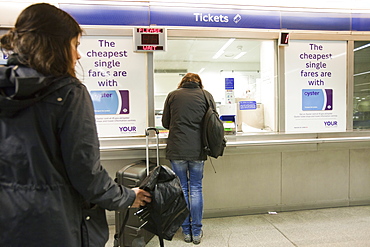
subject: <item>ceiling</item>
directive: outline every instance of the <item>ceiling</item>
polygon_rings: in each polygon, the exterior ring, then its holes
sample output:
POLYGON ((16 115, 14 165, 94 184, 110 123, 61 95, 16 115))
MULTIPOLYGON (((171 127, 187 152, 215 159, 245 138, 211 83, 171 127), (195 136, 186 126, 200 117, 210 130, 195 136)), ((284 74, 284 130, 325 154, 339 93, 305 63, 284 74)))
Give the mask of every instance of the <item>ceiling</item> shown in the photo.
POLYGON ((167 52, 155 52, 154 59, 155 57, 155 70, 163 70, 171 68, 174 69, 188 69, 191 65, 198 64, 200 66, 212 63, 230 63, 234 64, 243 63, 243 64, 250 63, 260 63, 260 55, 261 41, 257 40, 243 39, 236 39, 226 48, 224 52, 219 58, 215 59, 211 58, 230 40, 227 38, 220 39, 220 38, 186 38, 182 39, 169 39, 167 45, 167 52), (242 57, 235 59, 237 55, 242 52, 247 52, 242 57), (188 68, 183 67, 189 66, 188 68))

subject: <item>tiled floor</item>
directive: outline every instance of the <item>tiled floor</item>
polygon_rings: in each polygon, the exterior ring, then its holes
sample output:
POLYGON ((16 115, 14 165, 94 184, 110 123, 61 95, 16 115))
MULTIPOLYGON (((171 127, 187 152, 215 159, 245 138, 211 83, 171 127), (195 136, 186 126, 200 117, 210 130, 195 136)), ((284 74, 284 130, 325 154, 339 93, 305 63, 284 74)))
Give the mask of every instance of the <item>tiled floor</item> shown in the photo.
MULTIPOLYGON (((357 207, 348 207, 334 208, 277 213, 276 215, 266 214, 240 216, 236 217, 215 218, 203 219, 203 226, 204 236, 199 246, 214 247, 245 247, 249 246, 268 247, 314 246, 327 247, 340 247, 344 246, 357 247, 365 247, 370 246, 370 206, 359 206, 357 207)), ((165 241, 165 247, 196 246, 191 243, 185 243, 182 238, 181 230, 179 230, 174 237, 172 241, 165 241)), ((145 246, 150 247, 156 247, 160 245, 156 236, 145 246)), ((114 226, 110 226, 111 235, 114 234, 114 226)), ((113 243, 111 239, 106 246, 112 247, 113 243)))

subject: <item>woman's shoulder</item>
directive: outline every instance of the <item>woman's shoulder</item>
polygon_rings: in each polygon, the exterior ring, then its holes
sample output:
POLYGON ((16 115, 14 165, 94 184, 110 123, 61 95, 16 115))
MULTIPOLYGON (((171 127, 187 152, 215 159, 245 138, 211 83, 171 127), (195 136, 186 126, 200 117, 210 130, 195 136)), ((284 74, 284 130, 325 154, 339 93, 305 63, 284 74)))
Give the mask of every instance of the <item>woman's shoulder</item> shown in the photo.
POLYGON ((54 78, 54 79, 56 83, 65 84, 71 84, 77 86, 83 85, 81 81, 77 78, 70 76, 66 76, 64 77, 54 78))
POLYGON ((86 89, 86 86, 77 78, 69 76, 67 76, 65 77, 54 78, 53 77, 52 82, 49 87, 50 90, 56 89, 55 90, 62 88, 70 88, 68 89, 77 88, 86 89))
POLYGON ((62 99, 66 99, 68 95, 72 94, 70 93, 80 95, 84 93, 88 93, 86 87, 81 81, 76 78, 67 76, 69 77, 65 77, 51 78, 52 80, 48 87, 47 86, 47 90, 44 90, 43 94, 48 95, 58 95, 58 98, 62 99))

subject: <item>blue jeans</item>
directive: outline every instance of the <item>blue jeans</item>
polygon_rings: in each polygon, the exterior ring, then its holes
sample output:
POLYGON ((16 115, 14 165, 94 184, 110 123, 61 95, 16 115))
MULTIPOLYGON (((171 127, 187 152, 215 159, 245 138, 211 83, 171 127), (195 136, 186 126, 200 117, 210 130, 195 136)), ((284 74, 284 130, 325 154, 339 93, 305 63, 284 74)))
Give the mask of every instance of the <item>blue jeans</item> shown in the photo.
POLYGON ((202 227, 203 205, 202 183, 204 167, 204 161, 198 160, 199 161, 176 160, 170 160, 173 170, 180 180, 187 204, 190 210, 190 214, 182 224, 182 229, 184 234, 190 234, 193 236, 200 236, 202 227))

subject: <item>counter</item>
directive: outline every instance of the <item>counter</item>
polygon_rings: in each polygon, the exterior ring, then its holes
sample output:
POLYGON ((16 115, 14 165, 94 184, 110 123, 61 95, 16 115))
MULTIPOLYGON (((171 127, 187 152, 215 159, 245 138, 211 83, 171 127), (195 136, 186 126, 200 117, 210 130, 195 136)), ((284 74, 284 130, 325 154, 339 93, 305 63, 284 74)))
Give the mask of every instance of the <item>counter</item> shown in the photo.
MULTIPOLYGON (((270 211, 281 211, 370 204, 370 141, 370 131, 347 131, 349 132, 325 133, 263 133, 253 134, 239 133, 234 136, 226 136, 228 140, 224 155, 217 159, 212 159, 213 169, 210 160, 206 161, 203 187, 204 193, 204 217, 217 217, 248 214, 263 213, 270 211)), ((101 154, 102 162, 112 176, 123 166, 138 159, 145 159, 145 137, 136 137, 134 138, 101 138, 101 154)), ((165 158, 166 138, 162 136, 159 140, 160 146, 160 164, 171 166, 165 158)), ((155 159, 155 137, 149 137, 150 157, 155 159)))

